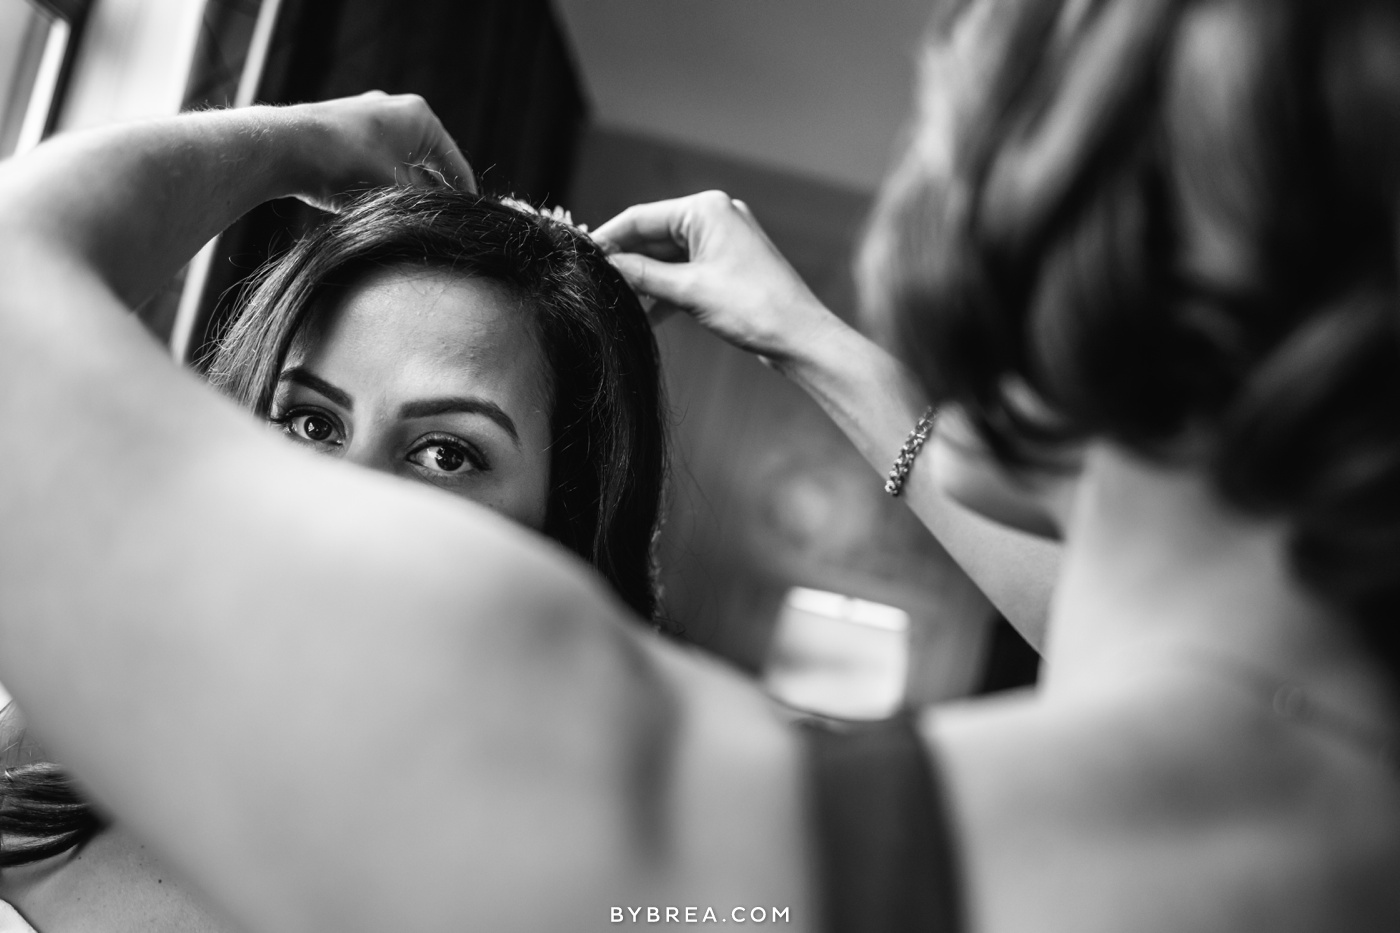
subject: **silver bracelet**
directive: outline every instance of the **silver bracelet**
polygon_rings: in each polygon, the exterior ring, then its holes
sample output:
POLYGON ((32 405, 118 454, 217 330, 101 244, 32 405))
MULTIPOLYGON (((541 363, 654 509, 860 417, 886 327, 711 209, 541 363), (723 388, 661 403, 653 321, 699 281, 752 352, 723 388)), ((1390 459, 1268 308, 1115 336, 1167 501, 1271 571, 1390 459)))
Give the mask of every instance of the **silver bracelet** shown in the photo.
POLYGON ((915 460, 923 445, 931 434, 936 416, 936 409, 931 406, 921 415, 902 446, 887 477, 883 490, 893 497, 900 497, 904 484, 915 460))

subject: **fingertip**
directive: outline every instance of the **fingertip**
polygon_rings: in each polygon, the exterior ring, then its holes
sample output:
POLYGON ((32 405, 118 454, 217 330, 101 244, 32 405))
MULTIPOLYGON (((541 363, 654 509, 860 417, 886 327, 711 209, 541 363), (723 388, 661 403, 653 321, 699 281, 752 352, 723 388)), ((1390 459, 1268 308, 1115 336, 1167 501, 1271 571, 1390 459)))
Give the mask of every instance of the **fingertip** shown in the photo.
POLYGON ((444 169, 443 173, 450 187, 471 194, 480 194, 478 183, 469 159, 451 137, 443 130, 437 148, 442 153, 439 160, 444 169))
POLYGON ((632 277, 637 272, 635 260, 630 254, 620 252, 615 248, 610 251, 606 249, 603 250, 606 259, 631 285, 632 277))
POLYGON ((619 223, 625 212, 614 216, 602 222, 589 234, 595 243, 606 252, 610 253, 618 250, 618 243, 613 233, 620 227, 619 223))
POLYGON ((643 311, 650 317, 650 313, 658 300, 644 290, 645 278, 645 264, 641 257, 631 254, 617 252, 616 247, 610 252, 604 250, 606 259, 621 276, 640 304, 643 311))
POLYGON ((606 259, 622 277, 632 291, 640 298, 647 298, 652 291, 648 288, 649 272, 649 263, 646 258, 632 253, 622 252, 615 252, 606 255, 606 259))

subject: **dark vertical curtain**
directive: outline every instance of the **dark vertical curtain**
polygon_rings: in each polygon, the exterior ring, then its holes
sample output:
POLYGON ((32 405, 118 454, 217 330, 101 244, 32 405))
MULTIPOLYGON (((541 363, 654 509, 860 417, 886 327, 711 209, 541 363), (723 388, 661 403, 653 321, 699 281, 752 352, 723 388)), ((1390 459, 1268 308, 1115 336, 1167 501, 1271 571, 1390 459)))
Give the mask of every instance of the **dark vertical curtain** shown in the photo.
POLYGON ((587 110, 566 42, 547 0, 305 0, 285 0, 281 23, 264 80, 264 99, 273 102, 312 100, 356 94, 371 89, 424 95, 472 160, 488 189, 515 192, 533 200, 561 200, 571 170, 577 141, 587 110))
MULTIPOLYGON (((351 95, 374 89, 395 93, 417 93, 427 99, 472 162, 484 190, 513 194, 535 203, 563 203, 579 140, 587 117, 587 105, 568 45, 547 0, 283 0, 258 97, 265 103, 290 103, 351 95)), ((192 360, 202 359, 229 308, 229 301, 246 275, 317 219, 313 210, 295 202, 275 202, 253 211, 225 235, 209 281, 192 360)))
POLYGON ((30 0, 33 4, 53 16, 63 18, 73 24, 81 23, 85 17, 87 11, 91 4, 91 0, 30 0))

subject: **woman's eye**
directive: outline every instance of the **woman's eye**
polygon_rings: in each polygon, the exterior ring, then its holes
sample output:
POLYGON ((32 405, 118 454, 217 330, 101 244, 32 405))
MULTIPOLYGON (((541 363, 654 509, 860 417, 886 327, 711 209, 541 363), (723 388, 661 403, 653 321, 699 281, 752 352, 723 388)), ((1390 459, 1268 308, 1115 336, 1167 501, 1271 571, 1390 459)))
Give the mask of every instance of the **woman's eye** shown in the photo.
POLYGON ((325 415, 313 412, 294 413, 278 419, 285 433, 294 438, 317 444, 338 444, 338 427, 332 419, 325 415))
POLYGON ((445 441, 430 441, 412 451, 408 458, 411 462, 432 472, 442 474, 465 474, 483 469, 480 458, 467 448, 461 445, 445 441))

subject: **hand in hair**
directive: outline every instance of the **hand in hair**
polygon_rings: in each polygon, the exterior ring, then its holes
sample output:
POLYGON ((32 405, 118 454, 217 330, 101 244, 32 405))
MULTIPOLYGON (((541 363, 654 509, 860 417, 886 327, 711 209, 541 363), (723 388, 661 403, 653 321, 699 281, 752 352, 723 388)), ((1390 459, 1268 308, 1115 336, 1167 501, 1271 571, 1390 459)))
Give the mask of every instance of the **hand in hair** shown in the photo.
POLYGON ((369 186, 448 183, 474 191, 471 168, 421 97, 373 92, 352 98, 286 107, 253 107, 202 112, 63 135, 48 142, 29 155, 5 162, 0 176, 0 264, 27 252, 14 268, 32 272, 33 249, 41 245, 43 255, 89 268, 123 303, 133 307, 171 277, 206 242, 251 208, 269 199, 294 195, 332 210, 348 196, 369 186))
POLYGON ((688 313, 725 340, 769 360, 781 369, 813 344, 845 326, 821 304, 765 234, 746 205, 716 190, 682 198, 632 206, 597 229, 593 235, 635 290, 688 313))
POLYGON ((422 97, 410 94, 390 96, 380 91, 371 91, 358 96, 287 108, 282 112, 304 124, 305 131, 297 137, 307 149, 305 164, 316 167, 299 181, 299 196, 312 205, 333 210, 343 203, 347 194, 364 188, 397 185, 431 186, 443 184, 473 193, 478 189, 470 164, 422 97))
MULTIPOLYGON (((721 192, 710 191, 682 198, 633 206, 598 228, 593 234, 634 289, 682 309, 722 339, 761 356, 813 398, 866 458, 882 481, 909 431, 929 404, 926 394, 904 365, 822 305, 763 232, 746 205, 721 192)), ((905 487, 904 500, 984 594, 1035 645, 1040 645, 1059 559, 1057 546, 983 520, 947 498, 929 473, 936 457, 926 456, 917 461, 905 487)))

